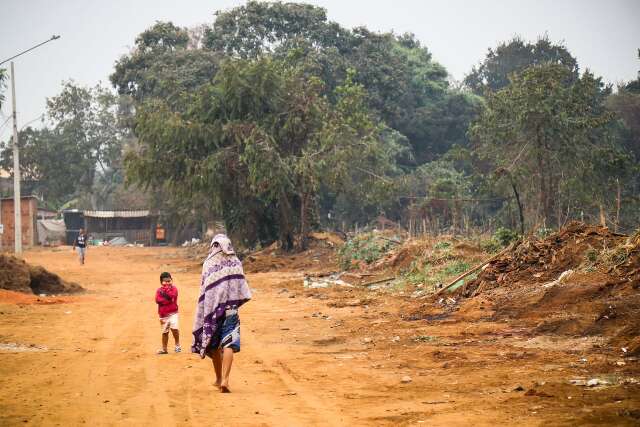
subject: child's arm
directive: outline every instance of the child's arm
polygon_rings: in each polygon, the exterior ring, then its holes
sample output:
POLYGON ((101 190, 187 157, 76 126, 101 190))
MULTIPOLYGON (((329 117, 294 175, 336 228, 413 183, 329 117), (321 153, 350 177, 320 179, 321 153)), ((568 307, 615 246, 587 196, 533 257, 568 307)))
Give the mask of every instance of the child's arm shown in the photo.
POLYGON ((171 303, 171 299, 162 289, 158 289, 156 293, 156 295, 155 299, 157 304, 161 305, 165 305, 171 303))
POLYGON ((166 294, 173 302, 177 301, 178 293, 177 287, 175 286, 171 286, 168 290, 167 288, 166 294))

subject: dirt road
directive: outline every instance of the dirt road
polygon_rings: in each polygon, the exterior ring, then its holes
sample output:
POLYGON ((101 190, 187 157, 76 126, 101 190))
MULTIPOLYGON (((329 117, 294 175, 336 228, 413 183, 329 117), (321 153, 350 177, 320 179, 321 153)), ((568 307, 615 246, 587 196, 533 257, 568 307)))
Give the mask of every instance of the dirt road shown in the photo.
POLYGON ((70 248, 32 250, 23 256, 28 262, 39 264, 88 289, 84 295, 64 297, 21 297, 6 291, 0 295, 0 425, 238 425, 242 426, 421 425, 638 425, 640 400, 637 362, 621 362, 614 356, 591 352, 596 343, 584 340, 546 342, 533 339, 512 324, 484 321, 475 323, 404 321, 394 299, 368 297, 353 289, 306 291, 293 282, 302 273, 261 273, 248 276, 255 298, 241 310, 243 341, 232 370, 231 395, 217 393, 211 363, 188 352, 199 274, 197 262, 184 259, 181 251, 169 248, 90 248, 85 266, 79 266, 70 248), (160 334, 153 297, 160 271, 171 271, 179 289, 180 319, 184 353, 159 356, 160 334), (586 387, 570 384, 571 379, 590 378, 596 373, 616 379, 609 387, 586 387))

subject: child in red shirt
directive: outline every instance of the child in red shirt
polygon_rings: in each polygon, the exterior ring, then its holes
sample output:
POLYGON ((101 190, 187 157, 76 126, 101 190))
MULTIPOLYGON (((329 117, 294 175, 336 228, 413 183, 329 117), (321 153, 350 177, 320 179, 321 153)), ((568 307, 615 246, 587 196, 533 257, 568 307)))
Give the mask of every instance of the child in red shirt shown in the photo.
POLYGON ((169 272, 163 272, 160 276, 161 287, 157 289, 155 299, 158 306, 158 311, 162 332, 162 349, 158 350, 157 354, 168 354, 167 348, 169 337, 169 329, 171 329, 175 342, 175 353, 181 352, 179 340, 178 306, 177 304, 178 292, 177 288, 173 285, 173 280, 169 272))

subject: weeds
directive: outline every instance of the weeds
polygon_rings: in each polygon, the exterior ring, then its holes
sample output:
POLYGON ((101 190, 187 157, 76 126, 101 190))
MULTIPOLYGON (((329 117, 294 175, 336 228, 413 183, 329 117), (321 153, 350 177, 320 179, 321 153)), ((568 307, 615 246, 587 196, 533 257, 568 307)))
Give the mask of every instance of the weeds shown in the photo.
POLYGON ((393 243, 379 238, 376 233, 365 233, 356 236, 345 243, 338 251, 338 255, 341 267, 348 270, 354 266, 354 261, 361 261, 370 264, 384 256, 393 243))

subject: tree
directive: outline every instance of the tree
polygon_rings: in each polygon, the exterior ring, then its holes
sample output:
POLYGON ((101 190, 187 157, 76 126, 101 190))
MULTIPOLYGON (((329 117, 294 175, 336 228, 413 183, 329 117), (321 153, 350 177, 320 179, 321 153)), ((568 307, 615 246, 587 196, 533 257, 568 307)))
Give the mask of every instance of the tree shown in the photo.
POLYGON ((127 175, 131 182, 151 186, 163 186, 173 200, 182 200, 185 206, 200 206, 204 211, 216 209, 222 213, 228 228, 247 244, 253 244, 260 236, 267 240, 276 236, 285 249, 304 248, 307 234, 317 215, 317 201, 321 181, 336 193, 356 193, 363 188, 377 188, 385 185, 384 174, 392 172, 395 151, 382 145, 381 128, 372 120, 364 102, 364 89, 348 78, 345 84, 336 89, 336 104, 332 105, 323 94, 323 82, 317 78, 307 78, 301 69, 280 61, 265 59, 228 61, 222 65, 212 84, 204 86, 195 94, 195 101, 187 113, 171 110, 166 103, 158 101, 145 105, 139 110, 137 129, 141 148, 136 152, 129 152, 126 157, 127 175), (159 164, 172 166, 158 168, 159 164))
MULTIPOLYGON (((153 98, 161 98, 175 105, 179 105, 188 94, 203 84, 208 83, 216 72, 219 61, 219 55, 213 52, 190 47, 191 38, 187 29, 178 27, 169 22, 156 22, 156 24, 139 35, 135 41, 135 47, 129 55, 122 56, 116 63, 114 72, 109 78, 120 95, 130 95, 138 102, 153 98)), ((194 38, 198 31, 194 31, 194 38)))
MULTIPOLYGON (((640 71, 638 71, 638 75, 637 79, 630 82, 626 85, 625 89, 629 92, 637 94, 640 94, 640 71)), ((638 59, 640 59, 640 49, 638 49, 638 59)))
POLYGON ((215 12, 216 19, 211 29, 205 33, 205 46, 212 50, 222 52, 227 55, 246 59, 259 57, 261 55, 290 50, 294 44, 303 41, 320 50, 329 47, 336 47, 340 52, 348 47, 350 36, 349 31, 344 29, 337 24, 327 20, 326 9, 302 3, 290 3, 249 1, 246 5, 222 12, 215 12))
POLYGON ((488 93, 487 106, 472 126, 471 133, 481 156, 492 162, 495 168, 508 170, 520 184, 519 188, 525 188, 525 207, 537 207, 531 213, 548 224, 561 221, 560 209, 577 202, 570 190, 578 190, 571 183, 578 182, 582 176, 584 184, 602 205, 602 198, 608 192, 596 190, 604 167, 615 176, 616 172, 607 161, 591 173, 584 173, 596 165, 596 157, 602 159, 605 154, 621 159, 607 133, 607 126, 612 122, 612 115, 604 109, 604 99, 610 92, 610 88, 605 88, 600 79, 587 72, 576 80, 573 71, 563 65, 546 64, 529 67, 519 74, 512 74, 510 85, 494 93, 488 93))
MULTIPOLYGON (((29 127, 19 132, 19 141, 21 153, 20 163, 21 176, 24 181, 33 183, 32 190, 42 195, 45 201, 54 206, 60 206, 72 198, 76 191, 76 184, 85 172, 82 167, 83 162, 82 155, 70 138, 67 138, 56 130, 52 130, 46 127, 40 130, 29 127)), ((13 168, 12 151, 11 146, 7 143, 3 147, 1 167, 12 172, 13 168)))
POLYGON ((344 83, 349 68, 355 70, 354 82, 364 86, 368 106, 391 128, 408 137, 408 142, 415 154, 404 159, 405 166, 413 167, 440 155, 461 138, 466 145, 465 131, 453 132, 455 140, 444 139, 454 128, 466 129, 471 116, 475 116, 476 102, 468 96, 449 95, 446 69, 433 60, 431 53, 411 34, 375 33, 363 27, 348 30, 328 20, 325 9, 305 4, 293 3, 272 3, 249 1, 247 5, 216 13, 216 19, 205 38, 205 48, 230 56, 242 58, 256 58, 266 55, 303 66, 307 75, 319 77, 325 84, 323 93, 330 98, 338 86, 344 83), (453 101, 465 113, 460 116, 446 114, 453 101), (434 127, 444 132, 431 132, 434 127))
POLYGON ((509 84, 511 74, 519 73, 529 67, 549 63, 562 65, 568 68, 571 78, 576 79, 579 73, 578 63, 564 45, 552 43, 545 34, 534 44, 523 40, 519 37, 515 37, 507 42, 500 43, 494 50, 490 48, 485 59, 477 67, 473 67, 471 73, 465 77, 464 82, 475 94, 482 95, 488 90, 496 92, 509 84))
MULTIPOLYGON (((21 172, 25 179, 35 182, 35 190, 43 194, 45 200, 58 207, 72 199, 79 199, 87 207, 95 209, 104 201, 122 179, 120 169, 122 147, 131 136, 123 122, 119 109, 124 108, 124 101, 102 87, 86 88, 69 81, 64 83, 60 94, 47 100, 47 112, 52 124, 40 130, 28 128, 20 133, 21 163, 21 172), (102 184, 99 189, 95 185, 99 180, 102 184), (105 182, 112 182, 111 186, 104 185, 105 182)), ((8 143, 3 148, 3 167, 8 170, 12 170, 12 152, 8 143)))

